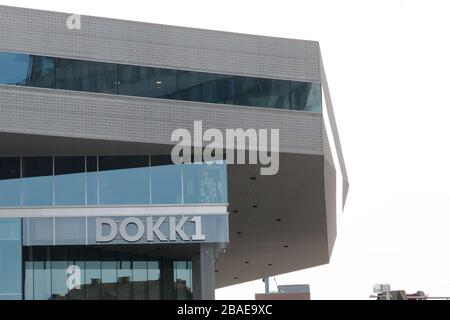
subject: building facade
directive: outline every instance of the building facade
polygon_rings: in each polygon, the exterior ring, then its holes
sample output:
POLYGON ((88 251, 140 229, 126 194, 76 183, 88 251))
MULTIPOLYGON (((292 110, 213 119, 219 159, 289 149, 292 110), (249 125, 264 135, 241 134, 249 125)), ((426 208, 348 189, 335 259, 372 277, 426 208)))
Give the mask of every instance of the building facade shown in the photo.
POLYGON ((0 299, 39 300, 56 299, 213 299, 215 288, 328 263, 336 236, 337 196, 345 203, 348 183, 318 43, 313 41, 293 40, 152 24, 0 6, 0 299), (234 164, 226 158, 212 162, 198 161, 184 154, 182 163, 174 163, 171 152, 175 144, 171 136, 179 127, 192 131, 195 121, 201 121, 204 128, 229 129, 279 129, 279 172, 274 175, 260 175, 261 164, 234 164), (342 174, 342 188, 337 188, 337 172, 342 174), (331 130, 327 132, 324 119, 329 122, 331 130))

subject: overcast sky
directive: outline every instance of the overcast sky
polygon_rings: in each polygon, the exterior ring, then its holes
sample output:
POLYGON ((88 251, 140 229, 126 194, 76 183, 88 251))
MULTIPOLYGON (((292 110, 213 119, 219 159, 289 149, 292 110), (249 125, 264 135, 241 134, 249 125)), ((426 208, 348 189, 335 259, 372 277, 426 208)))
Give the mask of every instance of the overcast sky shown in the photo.
MULTIPOLYGON (((381 0, 365 1, 360 0, 260 1, 182 1, 67 1, 0 1, 1 4, 183 26, 320 41, 321 47, 350 181, 350 190, 345 210, 340 220, 338 235, 330 264, 275 277, 279 284, 310 283, 313 299, 368 299, 374 283, 390 283, 393 289, 422 290, 431 295, 450 295, 450 105, 449 101, 450 51, 450 1, 381 0)), ((254 299, 254 292, 263 292, 264 286, 261 280, 216 290, 216 299, 254 299)))

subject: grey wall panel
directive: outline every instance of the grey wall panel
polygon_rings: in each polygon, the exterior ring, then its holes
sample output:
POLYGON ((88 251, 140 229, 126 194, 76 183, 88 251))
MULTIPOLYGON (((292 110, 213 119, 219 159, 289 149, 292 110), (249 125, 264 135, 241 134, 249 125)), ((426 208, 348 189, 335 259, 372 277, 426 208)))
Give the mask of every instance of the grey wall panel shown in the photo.
POLYGON ((319 42, 249 35, 235 33, 205 30, 85 16, 81 16, 81 30, 70 30, 65 26, 69 14, 12 7, 0 6, 0 50, 15 51, 89 60, 94 60, 162 67, 241 75, 320 82, 319 42))
POLYGON ((203 129, 216 128, 223 130, 230 128, 280 129, 280 152, 286 152, 312 154, 322 154, 322 121, 321 114, 295 111, 258 108, 146 98, 123 97, 111 95, 85 93, 0 85, 0 132, 22 133, 80 138, 164 144, 176 144, 170 141, 171 133, 177 128, 185 128, 193 132, 194 121, 203 120, 203 129))

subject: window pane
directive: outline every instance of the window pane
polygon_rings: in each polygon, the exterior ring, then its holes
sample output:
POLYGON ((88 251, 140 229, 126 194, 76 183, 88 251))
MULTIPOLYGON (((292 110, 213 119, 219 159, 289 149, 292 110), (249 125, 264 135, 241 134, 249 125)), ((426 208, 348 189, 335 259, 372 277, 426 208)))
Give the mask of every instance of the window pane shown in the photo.
POLYGON ((132 266, 132 280, 133 300, 148 300, 148 291, 147 287, 148 283, 147 272, 147 262, 145 256, 140 257, 135 255, 132 266))
POLYGON ((68 59, 56 58, 56 88, 60 89, 80 91, 115 94, 116 92, 116 65, 107 63, 96 62, 68 59))
POLYGON ((25 85, 26 81, 28 77, 28 71, 30 60, 29 55, 16 53, 4 52, 0 52, 0 70, 2 70, 0 73, 0 84, 21 85, 25 85))
POLYGON ((86 162, 87 168, 86 186, 87 190, 86 189, 87 196, 87 205, 98 205, 98 176, 97 161, 97 157, 95 156, 89 156, 86 158, 87 164, 86 162))
POLYGON ((103 255, 101 265, 101 279, 102 295, 102 299, 109 300, 113 300, 117 299, 117 263, 115 253, 110 251, 105 250, 102 254, 103 255))
POLYGON ((320 84, 307 82, 239 76, 160 68, 126 65, 61 58, 57 58, 5 52, 0 52, 0 84, 4 84, 39 87, 102 93, 191 101, 274 108, 317 112, 321 112, 321 89, 320 84))
POLYGON ((53 162, 52 157, 25 157, 23 160, 23 206, 53 206, 53 162))
POLYGON ((152 68, 150 75, 149 83, 150 87, 150 97, 172 99, 176 99, 175 97, 177 90, 176 75, 176 71, 168 69, 152 68))
POLYGON ((55 157, 55 204, 63 206, 74 205, 85 205, 85 157, 55 157))
POLYGON ((85 300, 86 282, 85 275, 86 277, 84 256, 83 247, 71 246, 67 247, 68 253, 68 266, 75 266, 79 268, 80 272, 80 288, 75 287, 69 291, 68 296, 69 294, 69 300, 85 300))
POLYGON ((173 165, 170 156, 151 156, 151 176, 152 204, 179 204, 182 202, 181 179, 181 165, 173 165))
POLYGON ((33 263, 34 273, 33 277, 34 279, 34 300, 46 300, 50 299, 51 295, 51 268, 50 251, 50 247, 33 247, 33 255, 34 265, 33 263))
POLYGON ((160 272, 161 274, 160 266, 158 261, 148 261, 147 264, 148 271, 147 275, 148 279, 148 299, 151 300, 160 300, 161 298, 161 277, 160 272))
POLYGON ((183 165, 184 203, 194 204, 197 203, 227 203, 227 193, 226 170, 226 164, 217 164, 195 163, 183 165))
POLYGON ((21 232, 22 226, 21 219, 0 219, 0 299, 16 300, 20 300, 22 295, 22 249, 21 232))
POLYGON ((118 300, 132 300, 132 263, 130 254, 122 253, 118 253, 118 270, 117 274, 118 292, 118 300))
POLYGON ((95 248, 91 248, 87 247, 84 251, 85 256, 85 260, 86 296, 86 300, 97 300, 101 299, 102 295, 102 288, 101 281, 102 283, 101 268, 101 263, 100 259, 101 255, 101 251, 95 248))
POLYGON ((120 84, 119 89, 119 94, 122 95, 138 96, 145 97, 151 97, 151 89, 153 85, 152 81, 154 76, 153 68, 142 67, 140 66, 118 65, 118 80, 120 84))
POLYGON ((27 55, 27 54, 4 52, 0 52, 0 70, 2 71, 0 74, 0 84, 5 84, 26 86, 50 88, 55 88, 54 77, 54 59, 50 57, 27 55))
POLYGON ((189 261, 174 261, 174 282, 175 298, 178 300, 190 300, 193 298, 192 293, 192 263, 189 261))
POLYGON ((63 299, 64 300, 68 300, 68 289, 66 283, 67 278, 66 271, 68 266, 67 257, 67 248, 59 246, 52 246, 51 249, 51 299, 59 300, 63 299))
POLYGON ((0 207, 13 207, 20 206, 20 158, 16 157, 17 158, 0 158, 0 207))
POLYGON ((100 205, 141 205, 150 203, 149 161, 148 156, 101 156, 99 159, 99 179, 100 205))

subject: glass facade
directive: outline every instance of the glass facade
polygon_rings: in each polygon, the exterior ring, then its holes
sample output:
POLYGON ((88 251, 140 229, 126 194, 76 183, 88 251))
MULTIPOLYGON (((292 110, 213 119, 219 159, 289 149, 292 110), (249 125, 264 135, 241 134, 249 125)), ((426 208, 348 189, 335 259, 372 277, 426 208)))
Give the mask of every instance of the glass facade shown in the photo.
POLYGON ((86 156, 0 157, 0 207, 39 207, 90 206, 109 206, 126 205, 131 206, 157 204, 200 204, 227 203, 227 175, 225 162, 175 165, 171 163, 170 156, 159 156, 138 155, 134 156, 86 156))
POLYGON ((21 219, 0 219, 0 300, 18 300, 22 299, 22 226, 21 219))
POLYGON ((0 84, 37 87, 142 97, 248 106, 315 112, 321 112, 321 84, 317 83, 261 78, 159 68, 127 65, 31 55, 27 54, 6 52, 0 52, 0 84))
POLYGON ((35 246, 25 248, 23 256, 25 269, 24 296, 25 300, 159 300, 165 298, 173 298, 183 300, 193 299, 192 282, 192 263, 189 259, 181 261, 168 259, 157 258, 150 256, 123 251, 110 250, 99 247, 79 246, 35 246), (79 270, 78 281, 72 282, 74 270, 79 270))

